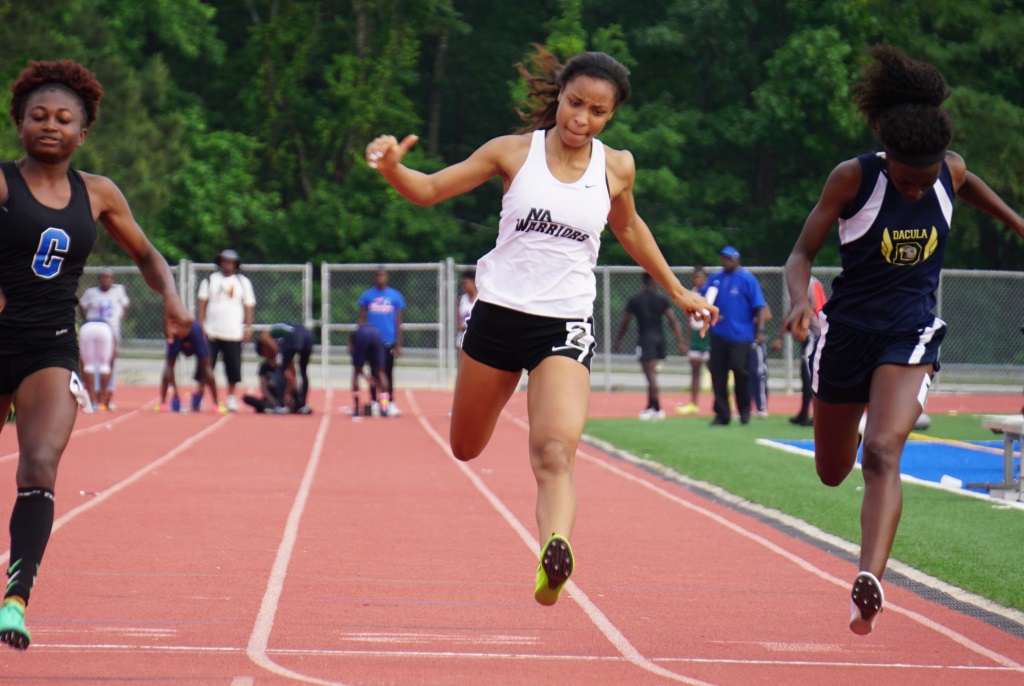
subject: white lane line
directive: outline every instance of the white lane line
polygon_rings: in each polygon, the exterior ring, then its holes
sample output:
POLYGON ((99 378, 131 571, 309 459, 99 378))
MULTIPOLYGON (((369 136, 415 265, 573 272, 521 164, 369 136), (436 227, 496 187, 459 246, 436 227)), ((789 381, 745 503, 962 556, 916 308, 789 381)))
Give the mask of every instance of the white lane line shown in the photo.
MULTIPOLYGON (((70 438, 73 438, 106 429, 127 420, 140 412, 146 407, 148 407, 148 403, 141 407, 123 414, 118 414, 118 416, 108 421, 98 423, 88 427, 73 431, 70 438)), ((0 464, 17 458, 20 453, 16 451, 5 455, 0 456, 0 464)))
POLYGON ((253 677, 243 677, 239 676, 233 678, 231 682, 230 686, 253 686, 255 682, 253 677))
MULTIPOLYGON (((711 492, 725 501, 737 503, 763 517, 798 530, 805 535, 829 546, 843 550, 855 556, 860 551, 858 546, 846 540, 824 532, 803 520, 740 498, 716 486, 690 479, 659 463, 654 463, 625 453, 602 441, 588 437, 589 443, 598 444, 610 453, 617 453, 627 461, 643 465, 664 475, 671 480, 684 484, 691 484, 711 492)), ((887 567, 922 585, 944 593, 957 600, 974 606, 992 614, 1004 617, 1016 623, 1024 625, 1024 612, 1000 605, 991 600, 957 587, 892 558, 887 567)), ((1006 503, 982 494, 946 488, 933 482, 925 482, 901 475, 904 480, 969 497, 976 497, 991 502, 994 508, 1003 508, 1006 503)), ((813 452, 767 439, 756 439, 757 444, 813 459, 813 452)), ((1023 508, 1024 503, 1017 503, 1023 508)))
MULTIPOLYGON (((51 535, 55 533, 68 523, 83 513, 105 501, 117 493, 144 477, 151 474, 153 470, 162 466, 212 433, 228 423, 231 419, 231 415, 226 415, 200 432, 191 436, 176 447, 159 458, 141 468, 128 477, 99 492, 95 493, 93 498, 70 510, 56 520, 51 530, 51 535)), ((0 554, 0 565, 9 561, 10 549, 0 554)))
MULTIPOLYGON (((961 496, 986 501, 1001 509, 1024 509, 1024 502, 1013 500, 1003 500, 994 498, 987 494, 969 490, 964 488, 947 486, 941 483, 918 478, 901 472, 901 480, 906 483, 912 483, 961 496)), ((756 444, 792 454, 813 459, 814 451, 773 440, 760 438, 755 440, 756 444)), ((958 442, 945 439, 931 439, 931 440, 949 444, 959 448, 958 442)), ((854 468, 858 470, 862 469, 861 463, 855 463, 854 468)), ((998 455, 1004 454, 1000 450, 998 455)))
MULTIPOLYGON (((631 663, 626 657, 610 655, 502 653, 444 651, 414 651, 331 649, 270 649, 268 653, 277 656, 301 656, 338 658, 359 657, 420 659, 431 658, 442 660, 462 659, 489 660, 504 662, 531 662, 540 661, 624 664, 631 663)), ((699 658, 659 657, 655 661, 703 665, 711 664, 746 665, 770 667, 821 667, 906 670, 947 671, 970 673, 1015 673, 1013 669, 993 665, 959 664, 945 665, 935 664, 891 663, 835 661, 747 659, 727 658, 699 658)), ((33 642, 32 649, 38 651, 81 653, 96 652, 125 653, 154 652, 190 654, 225 654, 242 653, 242 648, 227 646, 108 644, 45 644, 33 642)), ((238 679, 255 679, 252 677, 234 677, 238 679)))
MULTIPOLYGON (((673 502, 702 515, 744 537, 753 541, 818 577, 844 588, 849 587, 849 582, 831 575, 803 558, 719 515, 708 509, 679 497, 667 491, 655 484, 625 471, 606 460, 579 450, 578 455, 593 464, 609 471, 624 479, 641 486, 673 502)), ((979 644, 958 632, 916 612, 906 609, 887 601, 884 609, 903 615, 944 636, 965 648, 985 657, 1000 665, 1019 671, 1024 671, 1024 666, 1009 658, 979 644)), ((645 464, 649 462, 631 455, 631 461, 637 464, 645 464)), ((616 454, 625 456, 630 454, 610 446, 610 450, 616 454)), ((516 417, 517 422, 522 426, 527 425, 516 417)), ((667 473, 671 471, 661 466, 661 471, 667 473)), ((677 475, 685 480, 682 475, 677 475)))
MULTIPOLYGON (((330 423, 331 413, 329 409, 324 409, 321 421, 302 480, 286 522, 283 534, 256 620, 248 642, 246 652, 251 661, 260 667, 279 676, 303 682, 331 686, 345 686, 342 682, 322 680, 293 671, 278 664, 268 655, 268 645, 288 568, 297 537, 300 523, 320 460, 325 439, 330 423)), ((324 408, 332 408, 332 388, 328 388, 324 404, 324 408)))
MULTIPOLYGON (((636 666, 670 680, 697 686, 710 686, 705 682, 681 675, 661 667, 640 653, 619 630, 574 582, 568 581, 564 588, 621 655, 636 666)), ((455 458, 448 443, 433 428, 426 419, 418 406, 412 391, 406 390, 405 395, 409 406, 420 424, 426 432, 514 530, 534 554, 540 549, 540 544, 527 529, 504 504, 465 463, 455 458)))

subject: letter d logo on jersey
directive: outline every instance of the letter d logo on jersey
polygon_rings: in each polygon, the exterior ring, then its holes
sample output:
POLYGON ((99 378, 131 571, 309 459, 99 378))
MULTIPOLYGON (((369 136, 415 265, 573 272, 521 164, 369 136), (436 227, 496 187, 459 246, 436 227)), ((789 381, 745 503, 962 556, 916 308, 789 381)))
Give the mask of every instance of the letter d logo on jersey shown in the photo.
POLYGON ((881 253, 888 263, 898 266, 911 266, 927 260, 934 252, 938 246, 938 236, 936 228, 933 226, 930 231, 922 229, 894 230, 890 233, 888 228, 884 229, 881 247, 881 253))

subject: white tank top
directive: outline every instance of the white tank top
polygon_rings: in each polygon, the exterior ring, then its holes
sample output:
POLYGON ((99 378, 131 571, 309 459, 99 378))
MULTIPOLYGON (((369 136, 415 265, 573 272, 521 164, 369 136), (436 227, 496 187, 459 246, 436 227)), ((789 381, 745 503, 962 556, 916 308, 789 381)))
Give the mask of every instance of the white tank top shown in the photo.
POLYGON ((536 315, 566 319, 582 319, 592 315, 596 291, 595 268, 600 245, 600 235, 606 223, 611 204, 606 178, 605 149, 597 138, 592 141, 590 162, 582 177, 574 183, 562 183, 551 174, 546 163, 545 130, 533 131, 529 155, 504 195, 496 246, 477 262, 478 299, 500 306, 536 315))

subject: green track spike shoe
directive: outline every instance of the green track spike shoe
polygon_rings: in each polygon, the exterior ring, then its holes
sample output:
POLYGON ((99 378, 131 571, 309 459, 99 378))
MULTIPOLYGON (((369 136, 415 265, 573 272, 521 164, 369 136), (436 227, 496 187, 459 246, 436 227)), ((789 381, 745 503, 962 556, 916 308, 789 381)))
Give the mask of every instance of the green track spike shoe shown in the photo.
POLYGON ((27 649, 31 641, 31 637, 24 623, 24 607, 18 600, 8 599, 0 608, 0 641, 16 649, 21 650, 27 649))
POLYGON ((542 605, 553 605, 557 602, 560 592, 574 570, 574 560, 571 548, 567 539, 557 534, 553 534, 546 544, 541 554, 536 577, 535 599, 542 605))

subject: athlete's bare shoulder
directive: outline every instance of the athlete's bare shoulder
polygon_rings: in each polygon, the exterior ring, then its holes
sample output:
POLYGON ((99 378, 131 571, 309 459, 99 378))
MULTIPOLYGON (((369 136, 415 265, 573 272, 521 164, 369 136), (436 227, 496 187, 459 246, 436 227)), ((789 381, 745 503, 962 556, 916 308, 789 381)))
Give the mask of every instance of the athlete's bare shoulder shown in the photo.
POLYGON ((122 193, 115 183, 107 177, 97 174, 80 171, 77 171, 81 176, 88 192, 93 213, 96 218, 111 210, 118 210, 127 205, 122 193))
POLYGON ((636 174, 636 165, 632 153, 627 150, 619 150, 605 145, 605 164, 608 177, 610 194, 613 199, 623 190, 632 188, 636 174))
POLYGON ((532 138, 532 133, 503 135, 492 139, 479 148, 474 155, 483 154, 492 160, 499 169, 507 190, 508 185, 522 167, 528 156, 532 138))

